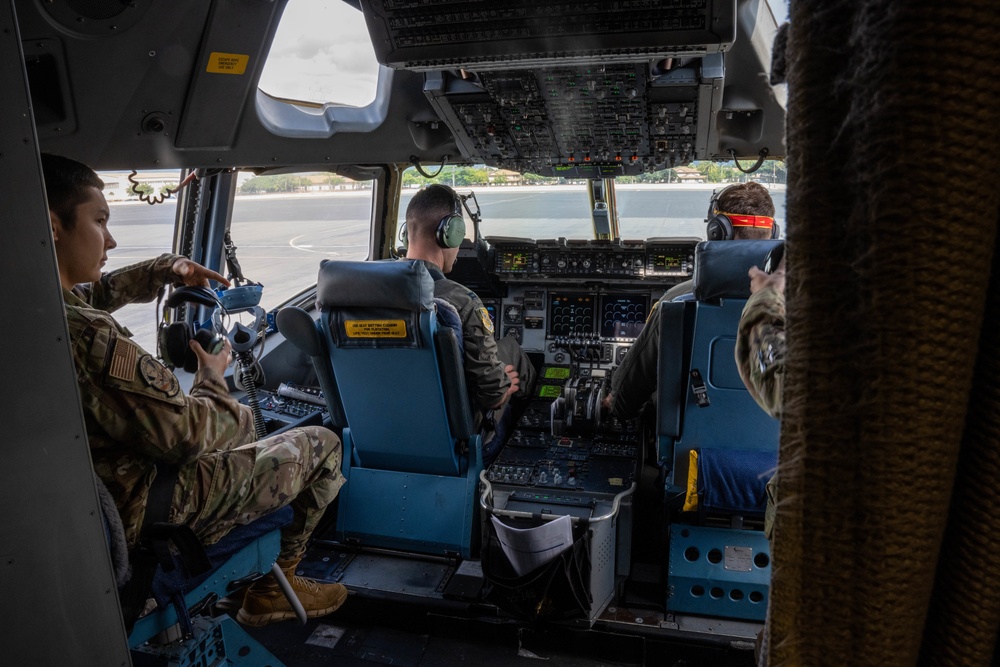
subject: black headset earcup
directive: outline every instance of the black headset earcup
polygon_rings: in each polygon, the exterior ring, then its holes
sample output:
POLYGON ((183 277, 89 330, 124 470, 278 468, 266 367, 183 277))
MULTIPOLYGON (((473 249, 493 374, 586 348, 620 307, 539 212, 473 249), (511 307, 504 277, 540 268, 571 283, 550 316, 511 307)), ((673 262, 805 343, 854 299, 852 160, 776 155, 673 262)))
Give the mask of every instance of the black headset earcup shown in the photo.
MULTIPOLYGON (((213 350, 219 341, 219 335, 210 329, 199 329, 195 334, 194 339, 206 352, 213 353, 213 350)), ((184 363, 184 370, 188 372, 193 372, 197 371, 198 363, 197 357, 193 351, 188 348, 184 363)))
POLYGON ((187 362, 187 355, 193 355, 187 346, 190 336, 188 323, 176 322, 166 325, 161 331, 161 350, 164 362, 174 367, 184 367, 187 362))
POLYGON ((772 225, 772 234, 771 239, 779 239, 781 232, 780 226, 775 221, 772 225))
POLYGON ((402 243, 403 248, 408 248, 408 239, 407 226, 404 221, 401 226, 400 234, 400 238, 402 243))
POLYGON ((708 220, 706 235, 707 240, 711 241, 728 240, 732 239, 733 235, 732 223, 727 216, 721 214, 717 214, 708 220))

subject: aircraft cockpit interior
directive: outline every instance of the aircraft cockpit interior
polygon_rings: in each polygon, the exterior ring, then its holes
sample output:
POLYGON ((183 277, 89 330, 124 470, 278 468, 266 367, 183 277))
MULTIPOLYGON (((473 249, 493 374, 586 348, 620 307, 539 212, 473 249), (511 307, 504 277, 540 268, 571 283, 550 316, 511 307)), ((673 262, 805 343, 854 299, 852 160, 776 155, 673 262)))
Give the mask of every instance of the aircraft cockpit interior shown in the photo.
MULTIPOLYGON (((11 260, 47 280, 19 295, 22 310, 45 302, 44 340, 60 340, 61 366, 42 373, 71 422, 47 442, 68 462, 59 483, 77 498, 122 491, 113 479, 95 480, 88 447, 72 446, 94 436, 93 416, 80 412, 46 197, 40 156, 62 155, 90 167, 102 178, 111 235, 100 268, 114 272, 164 253, 179 254, 229 279, 203 288, 164 285, 154 301, 129 304, 109 315, 139 351, 108 354, 112 380, 143 377, 150 386, 194 396, 204 378, 189 339, 214 352, 233 350, 225 387, 252 415, 252 430, 259 441, 305 427, 326 429, 341 442, 343 486, 316 526, 302 560, 286 575, 346 586, 344 609, 315 619, 289 601, 305 625, 240 626, 240 590, 253 578, 283 579, 277 559, 280 516, 204 567, 212 577, 164 589, 156 578, 145 616, 129 619, 124 592, 119 605, 99 507, 80 519, 74 591, 93 581, 108 602, 59 637, 92 664, 360 664, 458 664, 406 646, 442 627, 463 628, 483 647, 491 637, 559 637, 558 660, 579 642, 614 664, 749 664, 767 613, 772 558, 764 529, 765 483, 777 464, 778 422, 758 407, 740 379, 733 353, 751 265, 761 267, 784 223, 785 90, 770 83, 772 50, 785 9, 765 0, 483 0, 203 1, 110 3, 11 1, 1 18, 5 61, 23 63, 0 75, 11 96, 0 119, 19 139, 0 148, 23 166, 5 171, 12 214, 38 223, 16 233, 36 253, 11 260), (493 347, 515 343, 533 366, 535 380, 525 393, 489 410, 476 404, 466 363, 472 351, 458 311, 436 288, 443 278, 462 285, 493 347), (434 183, 452 188, 466 238, 438 240, 456 259, 451 270, 407 256, 407 205, 434 183), (759 216, 776 237, 742 241, 706 233, 718 190, 752 184, 773 206, 759 216), (641 354, 650 394, 636 414, 625 417, 608 408, 613 384, 641 354), (370 51, 373 74, 349 78, 361 50, 370 51), (369 102, 342 102, 355 83, 369 85, 369 102), (308 68, 316 64, 349 77, 324 84, 308 68), (317 5, 336 5, 346 18, 329 20, 317 5), (683 283, 691 294, 677 301, 664 296, 683 283), (302 97, 278 86, 303 82, 302 97)), ((4 529, 14 540, 38 540, 47 573, 69 569, 53 538, 4 529)), ((61 526, 74 506, 64 498, 30 519, 61 526)), ((45 462, 32 459, 22 485, 39 485, 45 462)), ((27 371, 35 363, 27 356, 10 367, 27 371)), ((40 594, 18 583, 19 600, 40 594)), ((162 543, 157 557, 177 557, 162 543)), ((157 578, 174 566, 161 559, 157 578)))

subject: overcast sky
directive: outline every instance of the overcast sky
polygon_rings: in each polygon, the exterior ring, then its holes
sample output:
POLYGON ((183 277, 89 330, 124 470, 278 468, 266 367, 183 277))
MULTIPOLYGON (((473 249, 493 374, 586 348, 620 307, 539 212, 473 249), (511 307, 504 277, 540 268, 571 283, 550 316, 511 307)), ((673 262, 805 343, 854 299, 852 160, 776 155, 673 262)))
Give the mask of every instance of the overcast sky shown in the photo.
POLYGON ((340 0, 293 0, 288 2, 260 81, 260 88, 273 95, 318 102, 330 101, 363 107, 374 99, 377 65, 362 13, 340 0))
MULTIPOLYGON (((275 96, 318 102, 335 102, 361 107, 373 101, 378 70, 362 13, 341 0, 291 0, 286 7, 260 82, 261 89, 275 96)), ((787 0, 770 0, 775 19, 780 24, 787 19, 787 0)))

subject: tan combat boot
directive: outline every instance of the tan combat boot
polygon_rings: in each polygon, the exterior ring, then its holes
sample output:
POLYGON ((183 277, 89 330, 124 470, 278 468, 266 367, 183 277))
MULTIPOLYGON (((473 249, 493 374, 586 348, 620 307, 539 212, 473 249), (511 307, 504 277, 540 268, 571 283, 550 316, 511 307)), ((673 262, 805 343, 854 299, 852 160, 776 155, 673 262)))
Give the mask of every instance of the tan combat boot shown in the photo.
MULTIPOLYGON (((255 582, 248 589, 242 606, 237 615, 238 621, 246 625, 255 626, 262 626, 282 620, 295 618, 295 612, 280 589, 273 575, 269 574, 255 582)), ((277 564, 284 573, 309 618, 321 617, 337 610, 346 600, 348 593, 343 585, 335 583, 329 584, 317 582, 294 574, 300 559, 278 560, 277 564)))

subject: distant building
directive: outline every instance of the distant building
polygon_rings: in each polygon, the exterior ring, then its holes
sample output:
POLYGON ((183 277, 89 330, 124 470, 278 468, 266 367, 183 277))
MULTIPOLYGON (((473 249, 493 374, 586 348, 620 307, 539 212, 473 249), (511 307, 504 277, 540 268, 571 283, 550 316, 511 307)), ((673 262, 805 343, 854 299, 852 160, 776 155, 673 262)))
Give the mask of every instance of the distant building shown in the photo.
POLYGON ((488 185, 521 185, 523 181, 523 175, 517 172, 501 169, 491 169, 487 171, 488 185))
POLYGON ((309 182, 305 189, 309 192, 319 192, 349 190, 353 190, 358 188, 357 182, 332 173, 326 172, 319 172, 317 173, 304 173, 302 174, 309 182))
MULTIPOLYGON (((138 195, 131 191, 132 183, 129 179, 130 172, 100 172, 99 176, 105 184, 103 194, 108 201, 121 201, 138 200, 138 195)), ((134 181, 140 184, 148 184, 153 190, 153 196, 159 196, 163 187, 176 188, 179 182, 179 171, 158 171, 141 172, 132 177, 134 181)))
POLYGON ((702 183, 706 182, 704 174, 703 174, 696 169, 689 167, 677 167, 672 170, 677 181, 683 183, 702 183))

